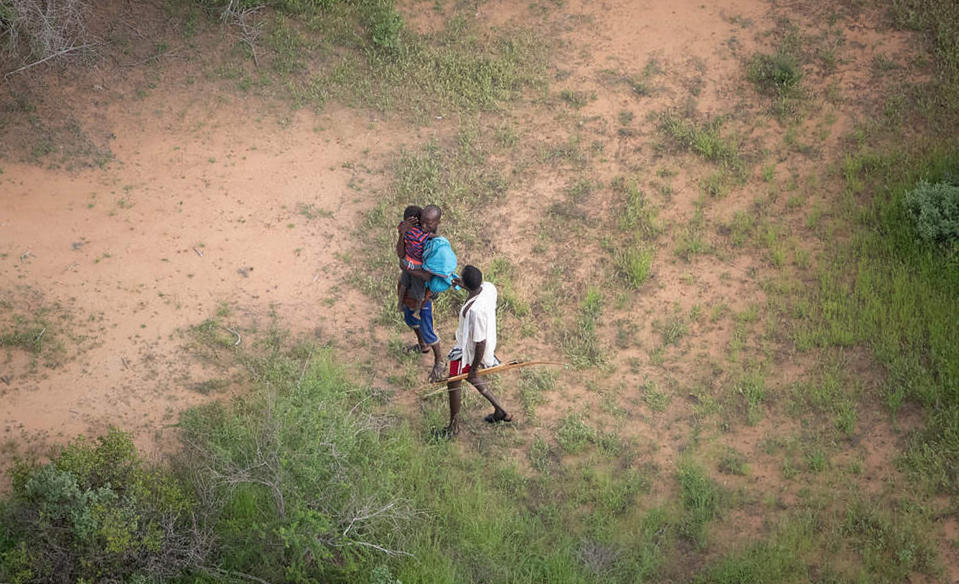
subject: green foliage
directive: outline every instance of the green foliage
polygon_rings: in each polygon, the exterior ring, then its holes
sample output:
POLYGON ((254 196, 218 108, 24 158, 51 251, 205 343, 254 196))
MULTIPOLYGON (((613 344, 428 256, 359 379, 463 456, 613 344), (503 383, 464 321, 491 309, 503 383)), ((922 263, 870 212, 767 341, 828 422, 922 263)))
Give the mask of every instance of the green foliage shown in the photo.
POLYGON ((867 569, 874 573, 881 574, 889 581, 894 582, 908 578, 910 573, 929 572, 934 568, 935 556, 935 547, 924 534, 917 520, 921 512, 917 509, 903 509, 895 515, 874 502, 855 500, 846 509, 845 520, 841 527, 843 534, 860 556, 867 569))
POLYGON ((596 440, 597 434, 596 430, 587 424, 579 414, 567 414, 562 420, 556 432, 556 439, 561 448, 568 453, 574 454, 580 452, 585 449, 588 445, 596 440))
MULTIPOLYGON (((731 553, 710 565, 692 581, 696 584, 749 584, 761 582, 791 583, 802 584, 810 581, 804 554, 809 546, 812 527, 805 521, 795 521, 784 529, 771 535, 768 539, 754 543, 742 550, 731 553)), ((823 579, 823 583, 834 580, 823 579)))
POLYGON ((214 522, 225 569, 265 578, 281 573, 291 580, 356 571, 354 563, 369 557, 377 547, 391 551, 404 544, 401 535, 413 511, 397 490, 395 461, 398 445, 380 437, 387 423, 369 411, 371 393, 364 399, 323 351, 311 350, 311 354, 281 351, 251 364, 257 377, 263 380, 262 387, 227 407, 218 402, 186 412, 181 420, 188 464, 197 471, 197 482, 208 487, 204 498, 220 511, 214 522), (334 557, 348 563, 338 569, 334 557))
POLYGON ((895 411, 908 399, 928 408, 927 428, 914 436, 902 463, 911 474, 953 494, 959 484, 959 272, 954 255, 945 255, 917 238, 903 200, 923 176, 931 183, 941 182, 946 170, 956 167, 957 153, 953 150, 933 152, 921 159, 894 153, 880 156, 865 151, 846 163, 846 184, 851 193, 869 192, 876 193, 868 204, 852 208, 862 224, 846 247, 839 249, 833 262, 822 269, 819 290, 810 303, 812 318, 796 330, 799 346, 867 344, 884 368, 886 401, 895 411))
POLYGON ((396 8, 394 0, 365 0, 363 4, 364 8, 364 18, 373 45, 377 50, 389 52, 397 51, 400 47, 401 34, 404 24, 402 17, 396 8))
POLYGON ((801 67, 795 55, 782 51, 778 51, 772 55, 756 54, 750 62, 747 69, 748 79, 756 85, 760 92, 780 98, 792 97, 797 91, 803 76, 801 67))
POLYGON ((764 374, 760 371, 752 371, 743 375, 734 387, 734 391, 742 396, 745 403, 746 415, 746 420, 750 425, 757 423, 761 417, 760 407, 766 395, 765 380, 764 374))
POLYGON ((740 172, 744 166, 740 157, 738 146, 729 141, 721 135, 720 130, 724 120, 720 117, 701 124, 671 114, 665 113, 660 115, 659 130, 671 138, 683 149, 692 151, 709 161, 715 162, 740 172))
POLYGON ((705 545, 707 524, 715 518, 719 512, 721 496, 721 492, 719 486, 705 474, 705 470, 693 462, 685 461, 680 463, 676 475, 679 483, 684 514, 679 527, 680 534, 690 539, 700 546, 705 545))
POLYGON ((620 229, 631 235, 636 235, 647 240, 653 239, 661 233, 663 228, 657 217, 656 210, 639 187, 636 180, 618 176, 612 183, 612 188, 616 193, 624 195, 622 211, 618 213, 618 221, 620 229))
POLYGON ((913 217, 919 237, 923 240, 931 243, 948 244, 959 241, 959 184, 951 184, 947 182, 942 182, 934 184, 921 180, 918 185, 904 196, 903 202, 907 210, 913 217))
POLYGON ((581 302, 575 328, 564 332, 563 344, 567 354, 574 366, 578 368, 585 368, 603 364, 607 360, 596 334, 596 323, 602 309, 602 296, 597 288, 590 287, 581 302))
POLYGON ((647 281, 650 275, 650 270, 652 262, 652 253, 647 249, 638 249, 634 247, 630 247, 617 253, 616 258, 616 265, 618 273, 631 288, 638 288, 647 281))
POLYGON ((73 441, 50 463, 40 466, 21 465, 14 471, 13 492, 0 510, 3 516, 0 531, 0 580, 18 582, 98 581, 105 576, 115 579, 160 579, 175 576, 203 561, 207 550, 204 533, 189 522, 188 513, 194 504, 169 472, 144 467, 129 436, 115 429, 91 444, 81 437, 73 441))
POLYGON ((959 89, 959 45, 955 42, 959 35, 959 6, 951 0, 891 0, 891 11, 896 23, 900 27, 924 32, 933 44, 939 65, 939 79, 947 98, 952 100, 952 107, 956 108, 959 104, 956 100, 959 89))

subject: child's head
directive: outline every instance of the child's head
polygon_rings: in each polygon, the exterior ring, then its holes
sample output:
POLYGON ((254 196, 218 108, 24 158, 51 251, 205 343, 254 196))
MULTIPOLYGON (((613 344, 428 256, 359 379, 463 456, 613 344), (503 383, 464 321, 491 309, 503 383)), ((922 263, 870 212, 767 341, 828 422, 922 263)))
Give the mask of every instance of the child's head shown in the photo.
POLYGON ((403 215, 403 220, 414 218, 419 219, 422 212, 422 208, 418 206, 414 205, 410 205, 405 208, 403 215))

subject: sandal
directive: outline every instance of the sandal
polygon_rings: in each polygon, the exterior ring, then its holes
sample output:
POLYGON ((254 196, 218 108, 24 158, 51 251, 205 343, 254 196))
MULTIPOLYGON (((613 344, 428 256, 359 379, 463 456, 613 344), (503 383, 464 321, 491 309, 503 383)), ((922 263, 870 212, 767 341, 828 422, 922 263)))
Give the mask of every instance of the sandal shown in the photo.
POLYGON ((411 345, 407 346, 403 349, 407 353, 417 353, 426 354, 430 352, 430 348, 423 349, 420 345, 416 344, 411 345))
POLYGON ((459 432, 459 428, 451 428, 449 425, 440 429, 436 428, 433 428, 430 433, 432 438, 437 441, 442 440, 451 440, 457 436, 459 432))
POLYGON ((501 422, 512 422, 512 416, 505 411, 500 414, 496 412, 489 414, 484 417, 484 421, 491 424, 501 422))

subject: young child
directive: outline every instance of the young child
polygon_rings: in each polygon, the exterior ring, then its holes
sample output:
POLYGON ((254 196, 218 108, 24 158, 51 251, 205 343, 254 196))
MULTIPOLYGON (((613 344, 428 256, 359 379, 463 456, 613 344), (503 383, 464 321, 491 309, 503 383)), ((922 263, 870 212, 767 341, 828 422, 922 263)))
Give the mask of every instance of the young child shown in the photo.
MULTIPOLYGON (((398 255, 407 269, 416 269, 422 267, 424 245, 429 235, 419 227, 419 221, 422 208, 411 204, 404 210, 403 221, 399 228, 399 235, 396 248, 398 255), (413 222, 413 227, 404 232, 402 227, 405 222, 413 222)), ((397 284, 398 310, 402 312, 405 298, 409 296, 416 300, 416 307, 409 307, 417 313, 425 300, 426 282, 418 278, 412 277, 406 270, 402 270, 397 284)))

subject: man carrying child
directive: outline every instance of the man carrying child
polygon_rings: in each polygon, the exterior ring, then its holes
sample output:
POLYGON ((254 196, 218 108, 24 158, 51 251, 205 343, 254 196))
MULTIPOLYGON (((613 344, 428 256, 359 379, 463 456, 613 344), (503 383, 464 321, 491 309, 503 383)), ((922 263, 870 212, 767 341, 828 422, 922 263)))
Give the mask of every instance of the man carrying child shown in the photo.
POLYGON ((434 364, 429 377, 431 381, 444 378, 444 373, 439 339, 434 330, 431 298, 439 291, 448 287, 455 265, 455 258, 446 239, 436 236, 442 214, 440 208, 434 205, 427 205, 416 217, 416 206, 408 207, 404 212, 404 219, 398 226, 398 237, 395 249, 403 270, 397 287, 398 298, 405 322, 415 333, 418 343, 409 349, 426 353, 433 352, 434 364), (449 265, 450 259, 453 265, 445 273, 437 272, 436 265, 449 265), (427 249, 432 246, 439 250, 431 259, 427 249))

